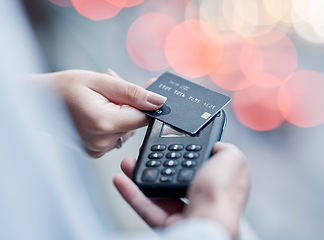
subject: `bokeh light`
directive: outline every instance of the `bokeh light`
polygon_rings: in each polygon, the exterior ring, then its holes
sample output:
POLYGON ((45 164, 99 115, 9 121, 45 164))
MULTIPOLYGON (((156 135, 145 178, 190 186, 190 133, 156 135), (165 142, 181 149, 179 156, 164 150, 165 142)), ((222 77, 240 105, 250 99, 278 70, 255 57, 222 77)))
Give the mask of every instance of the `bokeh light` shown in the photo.
POLYGON ((278 88, 263 88, 256 86, 252 86, 245 89, 234 93, 232 101, 233 110, 238 120, 245 126, 251 129, 258 131, 266 131, 274 129, 280 126, 284 121, 284 119, 280 112, 276 101, 278 93, 278 88))
POLYGON ((222 45, 220 41, 220 36, 214 27, 207 23, 199 20, 188 20, 179 24, 173 28, 166 39, 165 52, 167 60, 172 68, 177 72, 187 77, 192 77, 192 78, 205 76, 212 72, 220 61, 222 57, 222 45))
MULTIPOLYGON (((232 0, 234 8, 235 14, 243 21, 253 25, 263 25, 268 23, 264 23, 260 22, 260 16, 261 14, 259 5, 260 5, 259 1, 257 0, 246 0, 242 1, 238 0, 232 0)), ((269 19, 268 22, 270 21, 269 19)))
POLYGON ((222 88, 233 92, 233 110, 238 119, 244 126, 257 131, 266 131, 277 128, 285 121, 300 127, 312 127, 324 122, 324 111, 317 111, 324 99, 321 95, 324 91, 323 82, 323 75, 317 72, 306 70, 298 71, 298 58, 296 46, 287 35, 298 35, 309 44, 324 45, 324 0, 219 0, 167 0, 163 1, 149 0, 48 0, 59 6, 72 6, 83 16, 92 20, 103 20, 114 17, 124 8, 128 8, 140 5, 138 9, 139 16, 130 26, 127 34, 126 45, 128 53, 133 62, 142 68, 151 71, 160 71, 171 67, 178 74, 191 78, 198 78, 208 76, 213 83, 222 88))
MULTIPOLYGON (((298 62, 296 48, 292 41, 285 35, 277 31, 271 31, 264 34, 258 34, 252 39, 251 37, 247 43, 248 46, 255 44, 254 48, 248 47, 255 51, 255 53, 250 53, 250 61, 247 57, 241 59, 242 69, 250 81, 262 87, 273 87, 281 85, 290 75, 296 71, 298 62), (260 51, 261 49, 262 60, 260 59, 260 51)), ((242 54, 246 52, 246 46, 242 52, 241 58, 248 54, 242 54)))
POLYGON ((246 44, 243 50, 244 39, 239 35, 235 33, 225 33, 221 36, 223 44, 223 56, 220 62, 216 67, 209 75, 210 79, 217 85, 223 88, 228 90, 235 91, 240 90, 252 85, 252 82, 247 79, 245 75, 241 70, 240 58, 237 56, 241 56, 241 62, 250 61, 253 59, 258 59, 259 62, 262 63, 262 57, 261 52, 253 51, 253 49, 248 49, 248 45, 253 48, 255 46, 246 44), (259 56, 252 56, 249 54, 256 54, 259 53, 259 56))
MULTIPOLYGON (((120 12, 122 8, 120 7, 115 6, 109 3, 105 0, 71 0, 72 3, 75 9, 83 16, 92 20, 103 20, 111 18, 115 16, 120 12)), ((126 0, 121 0, 125 3, 126 0)))
POLYGON ((129 28, 126 41, 128 53, 134 62, 141 67, 145 69, 153 71, 167 69, 169 65, 165 57, 164 50, 165 41, 168 35, 171 30, 177 23, 173 18, 165 14, 161 13, 149 13, 139 17, 129 28))
POLYGON ((221 34, 221 41, 223 44, 223 56, 220 62, 213 71, 215 73, 224 75, 225 74, 236 72, 240 70, 240 65, 238 56, 240 55, 241 47, 242 49, 243 39, 238 34, 232 33, 221 34))
POLYGON ((71 0, 47 0, 50 2, 61 7, 67 7, 72 6, 71 0))
POLYGON ((292 8, 292 0, 262 0, 262 1, 265 11, 275 22, 277 22, 281 21, 287 23, 291 23, 291 19, 290 15, 292 8))
MULTIPOLYGON (((257 29, 257 15, 254 15, 255 19, 256 22, 252 24, 246 21, 240 17, 236 11, 235 4, 236 3, 231 0, 227 0, 229 1, 223 1, 222 4, 222 15, 230 29, 229 30, 237 33, 245 37, 253 35, 257 29)), ((207 5, 206 8, 208 7, 207 5)), ((225 21, 220 21, 223 22, 225 21)))
POLYGON ((289 122, 297 126, 302 127, 312 127, 324 123, 324 75, 320 73, 314 71, 306 70, 301 70, 292 75, 289 79, 280 89, 278 97, 278 104, 281 112, 285 119, 289 122))
POLYGON ((312 25, 314 30, 323 40, 324 42, 324 16, 323 12, 324 8, 324 1, 322 0, 313 0, 313 2, 310 8, 310 14, 309 12, 310 17, 310 21, 312 25))
MULTIPOLYGON (((262 73, 263 65, 263 57, 261 47, 252 39, 246 39, 242 46, 241 50, 238 56, 241 69, 245 76, 251 76, 262 73)), ((252 83, 256 78, 251 78, 248 80, 252 83)))
POLYGON ((322 35, 323 25, 317 25, 321 20, 323 16, 324 8, 323 4, 308 0, 293 0, 293 8, 291 13, 291 17, 293 22, 293 26, 297 34, 305 40, 311 43, 316 44, 320 44, 324 43, 324 36, 322 35), (311 14, 315 14, 312 18, 311 14))
POLYGON ((246 78, 245 74, 241 71, 235 71, 237 72, 232 72, 228 74, 218 74, 217 72, 213 72, 209 74, 209 76, 213 83, 214 83, 218 86, 224 89, 232 91, 236 91, 241 90, 248 87, 252 85, 252 83, 246 78))
POLYGON ((105 0, 109 3, 114 6, 121 7, 119 8, 124 8, 133 7, 143 3, 145 1, 143 0, 105 0))
POLYGON ((297 18, 303 21, 308 21, 309 19, 309 13, 312 1, 313 0, 293 0, 292 3, 292 13, 299 17, 297 18))

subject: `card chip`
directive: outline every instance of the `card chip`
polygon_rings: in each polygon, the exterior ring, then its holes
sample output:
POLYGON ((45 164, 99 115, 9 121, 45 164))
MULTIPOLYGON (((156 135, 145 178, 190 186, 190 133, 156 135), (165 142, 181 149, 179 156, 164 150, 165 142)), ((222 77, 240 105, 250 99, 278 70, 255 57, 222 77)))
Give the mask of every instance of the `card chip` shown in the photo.
POLYGON ((210 113, 206 112, 202 114, 201 117, 205 119, 207 119, 212 115, 210 113))

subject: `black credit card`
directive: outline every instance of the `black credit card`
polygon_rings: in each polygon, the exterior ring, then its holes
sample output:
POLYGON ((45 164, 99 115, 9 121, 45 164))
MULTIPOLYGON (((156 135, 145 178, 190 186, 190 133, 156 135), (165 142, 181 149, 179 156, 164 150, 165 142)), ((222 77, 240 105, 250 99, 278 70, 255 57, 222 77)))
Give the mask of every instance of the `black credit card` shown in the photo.
POLYGON ((157 80, 148 87, 147 90, 157 93, 168 98, 165 103, 160 109, 153 111, 145 111, 146 114, 191 134, 195 134, 227 104, 231 100, 230 97, 224 95, 201 86, 168 72, 166 72, 160 76, 157 80))

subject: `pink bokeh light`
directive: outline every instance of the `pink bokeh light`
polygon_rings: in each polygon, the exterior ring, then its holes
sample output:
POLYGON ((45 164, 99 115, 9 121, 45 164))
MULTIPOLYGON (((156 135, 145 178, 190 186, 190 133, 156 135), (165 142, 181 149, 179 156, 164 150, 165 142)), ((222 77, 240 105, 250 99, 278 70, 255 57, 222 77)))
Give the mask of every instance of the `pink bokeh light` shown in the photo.
POLYGON ((320 73, 315 71, 305 70, 295 72, 284 85, 280 89, 278 97, 278 104, 281 112, 285 119, 289 122, 297 126, 302 127, 312 127, 324 123, 324 75, 320 73))
POLYGON ((122 8, 121 7, 117 7, 109 3, 105 0, 71 0, 72 3, 77 12, 83 16, 91 20, 100 21, 98 20, 103 20, 111 18, 115 16, 120 12, 122 8))
POLYGON ((173 28, 166 39, 165 50, 166 57, 169 64, 176 72, 187 77, 192 77, 192 78, 205 76, 212 72, 219 63, 222 57, 223 49, 220 36, 216 29, 208 23, 198 20, 188 20, 179 24, 173 28))
POLYGON ((136 64, 145 69, 152 71, 167 69, 169 65, 165 57, 164 50, 165 41, 170 31, 177 23, 173 18, 165 14, 161 13, 148 13, 138 18, 129 28, 126 41, 127 47, 128 52, 131 58, 136 64))
POLYGON ((279 87, 271 88, 262 88, 258 86, 253 86, 234 93, 232 101, 232 105, 234 113, 238 120, 245 126, 251 129, 258 131, 267 131, 272 130, 280 126, 284 121, 284 119, 280 111, 276 101, 278 94, 279 87))

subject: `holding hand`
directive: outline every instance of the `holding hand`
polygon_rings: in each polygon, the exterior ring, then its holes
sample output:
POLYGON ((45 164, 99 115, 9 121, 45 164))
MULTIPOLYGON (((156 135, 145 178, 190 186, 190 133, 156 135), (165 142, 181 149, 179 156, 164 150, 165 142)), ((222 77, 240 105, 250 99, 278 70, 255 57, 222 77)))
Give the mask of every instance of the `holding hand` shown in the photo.
POLYGON ((110 150, 119 146, 121 141, 125 141, 134 134, 134 130, 148 124, 148 118, 141 110, 156 110, 162 106, 166 98, 131 83, 125 81, 111 71, 106 74, 80 70, 69 70, 48 74, 38 75, 37 78, 47 78, 56 86, 70 111, 74 121, 89 154, 93 157, 100 157, 110 150))
POLYGON ((123 197, 146 222, 152 227, 165 227, 179 220, 186 218, 202 218, 214 220, 218 223, 223 225, 234 239, 237 233, 239 219, 247 197, 249 184, 247 168, 243 154, 234 145, 217 142, 214 147, 212 156, 199 170, 196 175, 188 190, 187 197, 189 201, 188 205, 183 204, 180 200, 174 199, 168 199, 154 200, 148 199, 130 179, 136 163, 136 159, 131 157, 125 158, 121 164, 122 169, 127 176, 120 174, 114 177, 114 184, 123 197))

